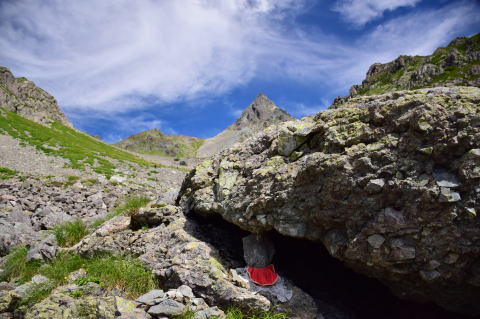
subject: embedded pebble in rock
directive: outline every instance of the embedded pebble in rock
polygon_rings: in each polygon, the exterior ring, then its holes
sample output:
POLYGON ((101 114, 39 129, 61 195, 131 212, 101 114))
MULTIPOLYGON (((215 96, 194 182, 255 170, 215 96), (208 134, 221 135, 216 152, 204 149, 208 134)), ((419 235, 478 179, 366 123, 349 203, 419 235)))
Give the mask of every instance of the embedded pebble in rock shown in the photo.
POLYGON ((366 187, 366 191, 370 193, 375 193, 380 192, 385 184, 385 183, 384 179, 374 179, 369 181, 366 187))
POLYGON ((379 248, 382 246, 385 241, 385 239, 383 236, 376 234, 374 235, 372 235, 367 238, 368 243, 373 247, 378 249, 379 248))
POLYGON ((456 202, 461 200, 461 197, 459 193, 451 190, 450 188, 445 187, 441 187, 440 190, 440 196, 439 198, 440 202, 456 202))
POLYGON ((454 174, 441 170, 437 170, 432 172, 432 174, 438 186, 443 187, 447 187, 454 188, 459 186, 460 184, 458 179, 454 174))

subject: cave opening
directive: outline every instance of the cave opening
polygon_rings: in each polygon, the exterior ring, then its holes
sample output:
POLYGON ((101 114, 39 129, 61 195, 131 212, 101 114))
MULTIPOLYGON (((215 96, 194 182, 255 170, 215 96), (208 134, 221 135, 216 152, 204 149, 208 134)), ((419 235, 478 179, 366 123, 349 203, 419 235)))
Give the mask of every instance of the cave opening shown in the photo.
MULTIPOLYGON (((272 230, 269 234, 275 244, 275 253, 273 264, 280 275, 292 281, 295 285, 311 295, 326 318, 347 318, 351 319, 382 318, 402 319, 406 318, 419 319, 431 318, 442 319, 466 319, 472 317, 450 312, 432 303, 419 303, 398 298, 390 292, 389 288, 377 280, 357 273, 329 254, 322 244, 281 235, 272 230)), ((195 236, 215 247, 231 268, 246 267, 243 255, 242 238, 251 234, 224 220, 217 215, 207 218, 194 214, 189 214, 188 218, 195 223, 195 236)))

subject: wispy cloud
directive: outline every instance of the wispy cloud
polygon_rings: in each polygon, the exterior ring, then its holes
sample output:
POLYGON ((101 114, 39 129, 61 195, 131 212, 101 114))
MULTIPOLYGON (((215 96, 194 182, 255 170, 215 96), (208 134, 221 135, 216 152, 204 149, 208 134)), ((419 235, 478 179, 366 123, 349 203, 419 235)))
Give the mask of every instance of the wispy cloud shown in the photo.
POLYGON ((385 11, 392 11, 398 8, 408 6, 414 6, 422 0, 338 0, 334 6, 333 10, 340 13, 345 20, 358 27, 362 26, 370 21, 382 16, 385 11))
MULTIPOLYGON (((341 94, 346 88, 362 79, 369 65, 374 62, 385 62, 401 54, 429 54, 437 47, 478 20, 479 5, 474 1, 459 1, 443 7, 407 14, 379 25, 350 44, 319 29, 309 33, 299 24, 293 23, 293 18, 305 9, 305 1, 293 0, 188 0, 183 1, 127 0, 103 1, 90 0, 76 1, 49 0, 39 1, 18 0, 0 3, 0 65, 8 65, 19 75, 27 75, 57 97, 61 106, 70 113, 96 111, 97 117, 105 116, 97 112, 120 115, 132 109, 218 96, 250 81, 255 78, 274 80, 279 77, 286 77, 299 82, 318 83, 335 93, 341 94)), ((386 10, 415 5, 418 0, 382 1, 368 1, 340 0, 335 7, 354 23, 364 23, 379 16, 386 10), (352 15, 351 8, 359 8, 359 17, 352 15)), ((155 124, 136 119, 135 125, 148 129, 155 124)))

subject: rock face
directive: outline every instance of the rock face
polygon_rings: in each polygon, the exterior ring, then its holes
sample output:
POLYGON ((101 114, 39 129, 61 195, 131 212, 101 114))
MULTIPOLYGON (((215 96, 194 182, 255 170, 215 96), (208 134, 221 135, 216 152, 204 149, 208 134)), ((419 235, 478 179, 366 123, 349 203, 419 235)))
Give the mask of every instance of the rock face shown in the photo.
POLYGON ((26 118, 41 124, 48 124, 53 121, 57 121, 67 126, 72 127, 72 125, 59 108, 54 97, 25 78, 15 78, 10 71, 4 67, 0 67, 0 107, 3 107, 26 118))
POLYGON ((254 233, 261 233, 274 230, 281 234, 323 243, 331 255, 341 260, 358 272, 377 278, 386 284, 400 297, 435 302, 449 310, 480 315, 480 221, 477 216, 480 206, 480 89, 472 87, 439 88, 404 91, 369 97, 353 97, 314 117, 273 126, 197 166, 185 179, 178 201, 186 211, 207 215, 219 214, 226 220, 254 233))
POLYGON ((157 129, 151 129, 131 136, 115 144, 117 146, 121 148, 139 153, 154 154, 175 157, 194 157, 198 149, 203 143, 204 140, 199 138, 177 135, 166 135, 157 129))
POLYGON ((273 124, 295 119, 286 112, 277 106, 267 97, 261 93, 256 98, 242 113, 240 117, 231 125, 218 135, 205 141, 203 145, 198 150, 197 157, 210 157, 231 146, 235 143, 243 140, 257 132, 273 124))
MULTIPOLYGON (((480 87, 480 33, 469 38, 465 37, 461 37, 454 40, 446 47, 438 48, 432 55, 426 56, 401 56, 393 61, 385 64, 377 63, 373 64, 369 69, 367 73, 366 78, 361 85, 355 85, 351 87, 349 96, 347 98, 362 95, 370 95, 408 89, 415 89, 427 87, 448 86, 458 86, 460 85, 480 87)), ((335 104, 340 104, 345 98, 338 98, 335 104)))

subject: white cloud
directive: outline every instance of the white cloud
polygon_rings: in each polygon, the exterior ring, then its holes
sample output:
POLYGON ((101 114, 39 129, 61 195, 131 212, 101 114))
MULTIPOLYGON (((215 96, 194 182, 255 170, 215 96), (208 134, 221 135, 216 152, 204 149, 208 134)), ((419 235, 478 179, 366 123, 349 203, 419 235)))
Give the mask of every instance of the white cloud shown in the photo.
POLYGON ((144 104, 137 96, 147 96, 151 101, 166 102, 197 97, 202 94, 214 92, 218 94, 249 80, 255 72, 258 52, 255 47, 261 33, 267 28, 266 15, 272 21, 284 17, 286 10, 298 7, 299 1, 287 0, 278 1, 266 0, 206 0, 172 1, 136 0, 98 1, 94 0, 76 1, 48 0, 42 1, 19 0, 0 4, 0 60, 9 64, 17 73, 26 74, 37 80, 56 96, 63 106, 120 111, 144 104))
MULTIPOLYGON (((38 1, 19 0, 0 3, 0 65, 10 66, 17 76, 27 76, 58 98, 61 106, 70 113, 95 110, 98 118, 98 111, 113 114, 157 104, 206 99, 229 91, 255 78, 275 81, 279 77, 307 83, 317 83, 331 94, 343 94, 349 86, 362 80, 369 65, 375 62, 386 62, 401 54, 429 54, 437 47, 461 32, 478 19, 479 6, 473 2, 458 2, 437 9, 423 10, 405 15, 377 26, 371 33, 360 37, 352 43, 347 43, 320 30, 303 30, 301 25, 293 25, 291 18, 305 10, 304 1, 286 0, 188 0, 182 1, 130 0, 100 1, 93 0, 73 1, 51 0, 38 1)), ((399 6, 387 0, 380 6, 378 1, 369 1, 379 10, 392 10, 399 6)), ((153 126, 139 119, 133 124, 147 130, 153 126)), ((418 1, 395 1, 396 4, 412 5, 418 1)))
POLYGON ((362 26, 370 21, 382 16, 385 11, 392 11, 398 8, 408 6, 413 7, 422 0, 338 0, 334 6, 333 10, 340 13, 346 21, 348 21, 358 27, 362 26))

